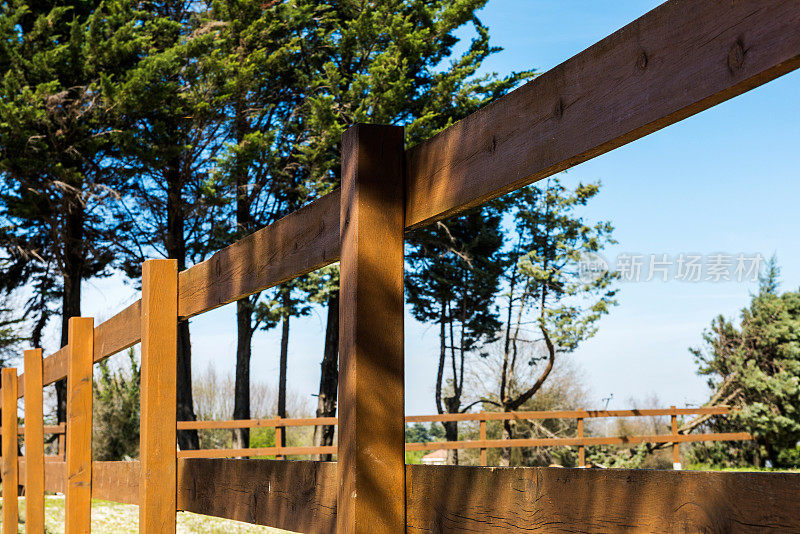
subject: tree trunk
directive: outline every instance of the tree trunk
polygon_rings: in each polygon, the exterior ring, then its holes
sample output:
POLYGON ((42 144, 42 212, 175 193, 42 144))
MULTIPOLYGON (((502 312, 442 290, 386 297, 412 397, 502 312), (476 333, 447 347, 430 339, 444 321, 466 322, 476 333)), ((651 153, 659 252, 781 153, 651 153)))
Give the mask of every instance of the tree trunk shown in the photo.
MULTIPOLYGON (((167 229, 165 246, 168 258, 177 260, 179 272, 186 269, 186 254, 184 230, 184 218, 181 195, 182 189, 182 180, 180 174, 180 161, 175 161, 167 173, 167 229)), ((177 403, 176 409, 177 421, 192 421, 196 420, 193 408, 191 360, 191 347, 189 325, 187 321, 178 323, 177 332, 177 403)), ((199 440, 197 430, 181 430, 177 432, 178 444, 181 450, 191 450, 199 448, 199 440)))
MULTIPOLYGON (((280 350, 279 384, 278 397, 278 416, 282 418, 286 418, 286 392, 288 349, 290 326, 290 315, 289 311, 290 299, 290 289, 284 289, 281 294, 283 307, 285 311, 282 321, 282 330, 280 350)), ((281 434, 280 444, 276 444, 282 447, 286 447, 286 433, 285 430, 281 434)))
MULTIPOLYGON (((446 441, 451 442, 458 441, 458 421, 451 421, 447 422, 442 422, 445 430, 445 435, 446 441)), ((447 463, 450 465, 458 465, 459 463, 458 449, 452 449, 447 451, 447 463)))
MULTIPOLYGON (((321 365, 321 374, 317 410, 316 417, 332 417, 336 416, 338 385, 338 353, 339 331, 339 291, 334 291, 328 299, 328 310, 323 358, 321 365)), ((335 427, 331 425, 315 426, 313 446, 331 446, 333 442, 335 427)), ((329 454, 317 455, 318 461, 331 461, 333 456, 329 454)))
MULTIPOLYGON (((65 208, 65 235, 63 255, 62 327, 61 334, 61 347, 66 346, 69 342, 68 333, 69 318, 81 316, 81 284, 83 276, 85 259, 84 250, 84 222, 85 216, 82 204, 78 198, 71 198, 66 201, 65 208)), ((55 383, 57 405, 56 406, 57 422, 66 422, 67 401, 66 396, 66 378, 55 383)))
MULTIPOLYGON (((253 305, 251 300, 249 298, 237 301, 236 317, 237 321, 237 346, 233 419, 250 419, 251 415, 250 406, 250 369, 253 331, 252 320, 253 305)), ((250 433, 248 428, 234 429, 234 447, 239 448, 249 448, 249 439, 250 433)))

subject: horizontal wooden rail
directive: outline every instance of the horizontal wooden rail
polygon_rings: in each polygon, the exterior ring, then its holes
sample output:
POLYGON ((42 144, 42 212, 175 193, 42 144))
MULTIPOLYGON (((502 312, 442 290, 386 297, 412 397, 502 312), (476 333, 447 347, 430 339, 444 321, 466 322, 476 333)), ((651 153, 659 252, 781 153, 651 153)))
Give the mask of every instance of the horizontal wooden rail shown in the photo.
POLYGON ((608 410, 576 410, 542 411, 492 412, 406 416, 406 423, 431 422, 496 420, 530 420, 553 419, 604 418, 655 416, 684 415, 724 415, 730 413, 731 408, 727 406, 716 406, 716 407, 660 409, 608 410))
POLYGON ((593 158, 705 110, 800 67, 800 11, 795 0, 746 0, 731 2, 692 0, 672 0, 663 4, 570 59, 406 152, 406 227, 419 227, 462 211, 593 158))
MULTIPOLYGON (((65 433, 65 429, 66 427, 65 423, 61 423, 57 425, 45 425, 43 428, 45 434, 61 434, 65 433)), ((25 426, 20 426, 17 431, 20 435, 24 434, 25 426)), ((0 434, 2 434, 2 429, 0 426, 0 434)))
POLYGON ((519 447, 578 446, 607 445, 629 445, 641 443, 659 443, 751 440, 752 436, 747 433, 709 433, 707 434, 680 434, 676 436, 666 434, 631 436, 589 437, 559 438, 531 438, 480 440, 469 440, 450 442, 406 443, 406 451, 417 451, 447 449, 460 449, 519 447))
MULTIPOLYGON (((488 440, 484 439, 447 442, 405 443, 405 451, 482 449, 482 454, 487 448, 571 446, 583 447, 597 445, 631 445, 641 443, 669 443, 749 440, 753 437, 748 433, 666 434, 634 436, 582 436, 580 431, 579 436, 566 438, 529 438, 488 440)), ((727 405, 714 407, 620 410, 575 410, 471 413, 465 414, 443 414, 405 417, 406 423, 415 422, 478 421, 482 423, 493 420, 527 420, 605 418, 695 415, 726 415, 732 411, 727 405)), ((178 451, 178 458, 207 458, 300 455, 337 454, 336 447, 325 446, 293 447, 276 447, 237 449, 211 449, 178 451)), ((230 420, 220 421, 186 421, 177 423, 177 429, 221 429, 271 427, 278 428, 304 426, 337 425, 338 418, 333 417, 318 418, 230 420)), ((481 455, 485 463, 485 454, 481 455)))
POLYGON ((298 455, 337 454, 337 446, 293 446, 281 447, 278 446, 274 447, 255 448, 237 449, 208 449, 177 451, 178 458, 212 458, 235 457, 269 456, 298 455))
POLYGON ((211 258, 180 273, 178 312, 182 318, 191 317, 245 297, 337 261, 340 253, 339 230, 340 191, 336 190, 276 222, 215 253, 211 258))
MULTIPOLYGON (((137 300, 117 314, 100 324, 94 328, 94 351, 93 362, 97 363, 140 342, 141 330, 141 301, 137 300)), ((43 360, 43 385, 46 386, 66 377, 69 347, 65 346, 43 360)), ((19 375, 18 384, 18 397, 22 398, 24 394, 23 381, 23 375, 19 375)))
MULTIPOLYGON (((515 468, 407 465, 407 531, 415 534, 441 532, 476 531, 494 533, 514 531, 623 532, 721 531, 726 532, 800 531, 800 517, 789 503, 800 502, 800 474, 782 473, 677 472, 652 470, 515 468)), ((320 534, 335 533, 336 520, 336 463, 300 461, 288 462, 266 460, 182 459, 178 461, 178 509, 293 531, 320 534)), ((93 497, 131 504, 138 504, 140 462, 93 462, 93 497)), ((46 464, 46 490, 63 492, 65 471, 63 462, 46 464)))
POLYGON ((336 417, 321 417, 319 418, 305 418, 285 419, 281 418, 265 419, 235 420, 205 421, 179 421, 177 424, 177 430, 192 429, 229 429, 242 428, 275 427, 310 426, 323 425, 336 425, 338 420, 336 417))

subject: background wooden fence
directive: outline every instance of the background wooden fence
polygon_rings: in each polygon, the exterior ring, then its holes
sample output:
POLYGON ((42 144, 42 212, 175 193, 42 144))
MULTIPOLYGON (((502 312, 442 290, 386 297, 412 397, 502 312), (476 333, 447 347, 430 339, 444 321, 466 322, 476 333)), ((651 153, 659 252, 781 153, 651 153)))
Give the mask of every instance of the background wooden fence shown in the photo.
POLYGON ((404 465, 403 286, 403 233, 453 215, 604 153, 752 89, 800 66, 800 3, 795 0, 670 0, 579 54, 426 141, 405 150, 402 127, 355 125, 342 136, 342 187, 179 274, 174 260, 154 260, 144 263, 141 299, 98 326, 89 318, 70 319, 68 345, 43 360, 40 350, 26 351, 24 376, 5 368, 2 373, 3 531, 17 531, 17 480, 26 485, 28 532, 43 532, 44 489, 66 492, 66 533, 90 531, 90 497, 139 504, 141 532, 175 532, 175 510, 185 510, 304 532, 331 533, 507 531, 800 531, 800 476, 789 474, 706 473, 663 471, 569 470, 404 465), (337 463, 176 458, 176 326, 179 322, 335 262, 340 261, 340 376, 337 463), (139 462, 91 462, 92 364, 141 342, 141 441, 139 462), (67 377, 66 462, 43 461, 42 387, 67 377), (25 458, 17 458, 17 398, 25 396, 25 458))
MULTIPOLYGON (((732 410, 727 406, 688 408, 677 408, 673 406, 667 409, 533 411, 509 412, 492 412, 406 416, 405 423, 445 422, 452 421, 479 422, 479 440, 441 441, 405 444, 405 451, 418 451, 450 449, 480 449, 480 465, 488 466, 487 448, 544 447, 561 446, 578 447, 578 466, 585 467, 585 447, 595 445, 632 445, 640 443, 663 443, 672 444, 674 469, 680 469, 679 443, 691 442, 751 440, 752 436, 746 432, 689 434, 679 432, 677 417, 687 415, 728 415, 732 410), (518 438, 514 439, 487 439, 486 421, 521 420, 543 420, 548 419, 573 419, 577 421, 575 437, 518 438), (608 436, 584 436, 584 419, 631 417, 666 417, 670 417, 671 434, 608 436)), ((193 421, 178 421, 178 429, 198 429, 275 428, 275 446, 270 447, 202 449, 198 450, 177 451, 178 458, 210 458, 264 456, 274 456, 279 459, 286 455, 317 455, 338 453, 336 446, 300 446, 280 447, 281 435, 287 427, 322 426, 335 426, 339 421, 334 417, 284 419, 278 418, 243 420, 193 421)))

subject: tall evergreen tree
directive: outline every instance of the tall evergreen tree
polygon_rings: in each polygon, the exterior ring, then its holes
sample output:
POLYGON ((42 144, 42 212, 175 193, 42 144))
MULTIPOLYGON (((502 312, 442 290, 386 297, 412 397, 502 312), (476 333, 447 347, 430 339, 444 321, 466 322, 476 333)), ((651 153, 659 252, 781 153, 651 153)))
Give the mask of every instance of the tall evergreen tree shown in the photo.
MULTIPOLYGON (((467 356, 493 340, 500 325, 494 297, 499 288, 502 266, 503 237, 501 228, 502 216, 495 203, 462 216, 443 221, 415 233, 410 251, 407 255, 408 269, 405 277, 407 298, 416 319, 425 322, 438 323, 440 344, 435 391, 435 400, 438 413, 461 413, 470 407, 462 405, 467 356)), ((444 422, 447 441, 458 441, 458 425, 456 421, 444 422)), ((447 454, 452 463, 458 463, 457 450, 447 454)))
MULTIPOLYGON (((147 10, 139 13, 140 30, 145 39, 145 52, 134 70, 129 71, 111 94, 114 103, 116 136, 124 173, 130 178, 131 188, 117 216, 130 224, 130 232, 116 234, 115 246, 123 267, 131 278, 139 278, 141 261, 155 254, 177 260, 179 270, 184 270, 224 244, 219 227, 220 195, 211 173, 224 144, 224 100, 221 89, 224 74, 217 70, 212 54, 217 44, 215 34, 203 25, 199 4, 180 0, 147 3, 147 10)), ((184 320, 178 327, 177 414, 179 420, 195 420, 191 383, 191 348, 189 322, 184 320)), ((196 430, 178 431, 180 449, 197 449, 199 443, 196 430)))
MULTIPOLYGON (((127 185, 114 170, 117 148, 110 123, 106 91, 139 60, 136 43, 137 28, 130 3, 123 0, 90 1, 67 5, 57 2, 28 2, 12 0, 0 3, 0 69, 5 73, 0 86, 0 200, 4 222, 2 232, 3 245, 13 261, 2 281, 3 290, 30 283, 34 292, 26 307, 34 317, 33 342, 40 345, 42 330, 55 310, 52 303, 60 299, 61 345, 67 344, 68 319, 81 313, 81 281, 107 273, 111 262, 110 237, 123 229, 121 222, 108 217, 104 207, 114 202, 127 185)), ((66 400, 63 380, 57 383, 57 411, 60 422, 65 418, 66 400)))
MULTIPOLYGON (((304 124, 311 136, 302 149, 301 165, 308 170, 311 178, 324 186, 317 189, 321 194, 340 184, 340 141, 342 133, 351 125, 359 122, 404 125, 408 147, 415 144, 505 93, 533 73, 527 71, 500 78, 493 75, 476 75, 484 59, 499 50, 489 45, 489 31, 476 16, 476 11, 485 5, 486 0, 390 0, 382 2, 294 0, 301 13, 312 13, 316 27, 314 57, 324 57, 321 70, 311 78, 310 95, 303 108, 304 124), (460 39, 456 33, 470 27, 476 34, 463 53, 457 55, 454 50, 460 39)), ((328 310, 317 413, 318 417, 335 415, 338 374, 336 370, 338 351, 338 294, 335 276, 327 276, 331 286, 323 288, 328 310)), ((332 429, 318 427, 315 433, 315 444, 326 445, 332 443, 332 429)))
MULTIPOLYGON (((613 228, 608 222, 586 223, 578 211, 599 193, 599 184, 580 184, 573 190, 567 189, 556 176, 541 183, 523 189, 501 200, 510 212, 514 223, 504 276, 505 323, 502 338, 502 363, 498 373, 498 393, 496 399, 487 401, 496 404, 504 411, 514 411, 530 400, 543 386, 551 373, 558 355, 574 351, 580 343, 594 335, 597 329, 597 321, 615 304, 613 283, 617 275, 607 270, 594 272, 580 270, 607 245, 615 243, 612 237, 613 228), (538 375, 534 381, 526 380, 532 368, 538 375)), ((504 422, 504 437, 514 438, 514 420, 504 422)), ((504 450, 503 459, 507 461, 509 450, 504 450)))
POLYGON ((797 445, 800 440, 800 291, 779 292, 779 270, 774 257, 768 265, 757 294, 753 295, 749 306, 741 311, 741 323, 737 325, 721 316, 714 320, 710 329, 704 333, 705 347, 691 349, 698 365, 698 373, 708 378, 713 404, 729 404, 737 407, 729 417, 711 417, 707 425, 715 432, 748 431, 755 437, 755 442, 744 442, 733 445, 696 447, 694 453, 697 458, 735 465, 743 463, 763 465, 767 459, 776 467, 797 467, 800 463, 800 449, 797 445))
MULTIPOLYGON (((274 2, 267 4, 254 0, 217 0, 203 24, 217 33, 217 45, 211 56, 221 76, 225 107, 225 135, 228 143, 215 171, 219 182, 224 184, 234 198, 235 214, 226 238, 231 242, 275 221, 307 202, 315 185, 308 182, 308 174, 298 164, 298 150, 307 134, 299 108, 306 97, 311 75, 318 70, 319 60, 312 57, 315 49, 313 19, 292 2, 274 2)), ((293 282, 281 286, 278 291, 254 295, 236 302, 237 352, 234 419, 250 419, 250 366, 252 339, 256 330, 281 325, 279 388, 284 394, 279 396, 279 414, 285 417, 285 382, 290 321, 297 308, 292 302, 293 282)), ((237 447, 243 448, 249 446, 249 429, 237 429, 236 434, 237 447)))

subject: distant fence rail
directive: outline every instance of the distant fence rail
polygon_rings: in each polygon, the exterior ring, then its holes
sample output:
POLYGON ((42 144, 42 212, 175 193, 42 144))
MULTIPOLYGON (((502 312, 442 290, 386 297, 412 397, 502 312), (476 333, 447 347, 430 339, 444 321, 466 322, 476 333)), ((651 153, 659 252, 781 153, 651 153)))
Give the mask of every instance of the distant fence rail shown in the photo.
MULTIPOLYGON (((729 441, 749 440, 753 437, 747 432, 723 433, 681 433, 677 425, 677 417, 687 415, 727 415, 731 413, 730 406, 721 406, 690 408, 677 408, 673 406, 667 409, 587 410, 492 412, 406 416, 405 423, 446 422, 479 422, 480 440, 436 441, 405 444, 405 451, 469 449, 481 449, 481 466, 487 466, 487 449, 498 448, 570 446, 578 448, 578 465, 585 466, 585 447, 597 445, 630 445, 642 443, 673 443, 673 465, 680 469, 679 443, 690 442, 729 441), (520 438, 510 439, 487 439, 486 426, 487 421, 521 420, 543 420, 547 419, 573 419, 577 421, 577 435, 572 437, 520 438), (584 419, 635 417, 666 417, 671 419, 671 434, 608 436, 584 436, 584 419)), ((199 429, 276 428, 275 443, 279 443, 284 427, 320 426, 337 425, 339 420, 334 417, 315 418, 279 418, 240 420, 182 421, 177 423, 177 429, 199 429)), ((302 446, 282 447, 277 445, 272 447, 209 449, 178 451, 178 458, 212 458, 257 456, 312 455, 336 454, 336 446, 302 446)))

